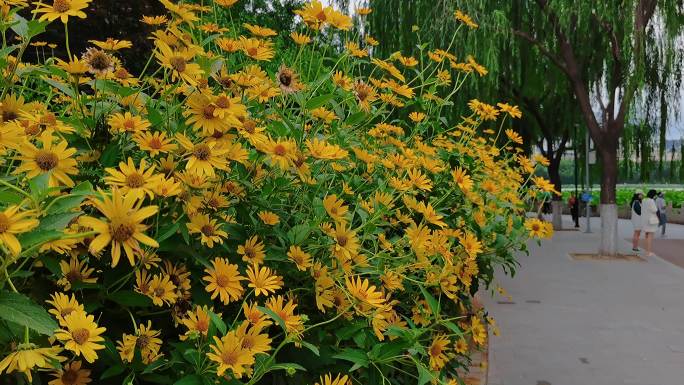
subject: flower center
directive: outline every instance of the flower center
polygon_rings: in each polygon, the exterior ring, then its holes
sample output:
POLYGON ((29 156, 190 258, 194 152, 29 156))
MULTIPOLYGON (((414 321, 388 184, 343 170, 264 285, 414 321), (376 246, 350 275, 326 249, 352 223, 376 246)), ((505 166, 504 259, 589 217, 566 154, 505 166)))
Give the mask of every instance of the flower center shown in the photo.
POLYGON ((127 70, 123 68, 119 68, 114 74, 116 78, 121 79, 125 79, 129 77, 129 74, 127 70))
POLYGON ((219 287, 226 287, 230 281, 230 279, 227 275, 223 274, 219 274, 216 278, 216 282, 219 287))
POLYGON ((250 134, 254 134, 255 132, 256 124, 255 122, 251 120, 248 120, 243 123, 243 129, 250 134))
POLYGON ((205 333, 207 332, 209 327, 209 323, 208 320, 202 319, 198 319, 196 326, 197 330, 203 333, 205 333))
POLYGON ((69 0, 54 0, 53 3, 53 10, 58 13, 63 13, 69 11, 71 8, 69 0))
POLYGON ((57 123, 56 116, 52 113, 47 113, 41 117, 40 120, 40 124, 47 126, 53 126, 57 123))
POLYGON ((223 363, 229 366, 235 365, 237 362, 237 355, 233 352, 223 352, 221 356, 223 363))
POLYGON ((4 122, 8 122, 14 120, 18 118, 18 114, 16 112, 12 111, 3 111, 0 115, 1 118, 0 121, 4 122))
POLYGON ((198 159, 202 161, 204 161, 208 160, 211 154, 211 151, 209 147, 205 144, 195 145, 193 152, 193 155, 198 159))
POLYGON ((48 171, 54 168, 58 165, 59 159, 57 155, 52 152, 44 150, 39 150, 35 157, 35 161, 39 168, 44 171, 48 171))
POLYGON ((144 180, 143 176, 138 173, 133 173, 129 175, 128 175, 126 179, 126 183, 128 187, 133 188, 139 188, 143 186, 144 184, 144 180))
POLYGON ((258 49, 255 47, 251 47, 247 49, 247 53, 251 56, 256 56, 258 52, 258 49))
POLYGON ((242 348, 247 349, 251 349, 255 346, 253 338, 246 336, 243 338, 242 347, 242 348))
POLYGON ((286 148, 283 145, 279 144, 274 147, 274 153, 279 156, 284 156, 287 152, 286 148))
POLYGON ((201 227, 201 232, 206 236, 212 236, 214 233, 214 227, 208 224, 201 227))
POLYGON ((133 235, 135 231, 134 227, 129 224, 120 224, 115 228, 111 231, 112 237, 115 241, 124 242, 130 239, 133 235))
POLYGON ((132 119, 126 119, 123 123, 123 127, 130 131, 135 129, 135 121, 132 119))
POLYGON ((245 250, 245 254, 248 258, 253 259, 255 256, 255 251, 250 248, 246 248, 245 250))
POLYGON ((0 213, 0 234, 2 234, 9 230, 10 226, 10 222, 8 217, 3 213, 0 213))
POLYGON ((149 344, 149 337, 146 335, 142 335, 138 337, 136 342, 136 346, 141 349, 146 348, 149 344))
MULTIPOLYGON (((70 283, 82 281, 82 276, 79 270, 70 270, 65 276, 65 277, 70 283)), ((71 312, 71 311, 72 310, 68 311, 71 312)))
POLYGON ((220 108, 225 109, 229 108, 231 104, 229 98, 225 96, 220 96, 216 99, 215 104, 220 108))
POLYGON ((282 85, 286 86, 290 86, 292 81, 292 75, 286 72, 284 72, 279 75, 279 80, 282 85))
POLYGON ((184 58, 180 57, 172 57, 169 61, 171 65, 176 71, 180 72, 184 72, 186 68, 187 64, 186 60, 184 58))
POLYGON ((203 108, 203 116, 207 119, 214 119, 215 117, 214 113, 216 109, 216 107, 212 105, 208 105, 203 108))
POLYGON ((74 385, 77 383, 78 377, 78 372, 74 370, 69 369, 69 370, 64 371, 61 377, 61 382, 65 385, 74 385))
POLYGON ((103 51, 90 48, 85 55, 87 55, 86 60, 88 64, 92 69, 96 71, 101 72, 108 70, 112 65, 112 59, 108 54, 103 51))
POLYGON ((162 148, 162 144, 158 137, 154 137, 150 139, 148 143, 148 146, 153 149, 160 149, 162 148))
POLYGON ((340 235, 338 236, 337 237, 337 241, 338 245, 343 247, 347 244, 348 240, 347 236, 345 235, 340 235))
POLYGON ((165 293, 165 288, 164 288, 160 286, 160 287, 155 288, 154 293, 155 296, 158 297, 163 297, 163 296, 165 293))
POLYGON ((84 344, 88 341, 90 334, 89 330, 84 328, 80 328, 75 330, 72 332, 72 337, 75 342, 80 345, 84 344))

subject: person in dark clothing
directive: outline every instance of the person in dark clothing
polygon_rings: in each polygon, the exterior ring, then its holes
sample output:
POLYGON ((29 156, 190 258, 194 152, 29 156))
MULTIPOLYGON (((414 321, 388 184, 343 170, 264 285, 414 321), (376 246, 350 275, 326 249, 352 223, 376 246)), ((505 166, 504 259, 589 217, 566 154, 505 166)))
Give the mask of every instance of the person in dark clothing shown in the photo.
POLYGON ((570 209, 571 215, 576 228, 580 227, 579 226, 579 203, 577 198, 574 192, 571 192, 570 197, 568 201, 568 205, 570 209))

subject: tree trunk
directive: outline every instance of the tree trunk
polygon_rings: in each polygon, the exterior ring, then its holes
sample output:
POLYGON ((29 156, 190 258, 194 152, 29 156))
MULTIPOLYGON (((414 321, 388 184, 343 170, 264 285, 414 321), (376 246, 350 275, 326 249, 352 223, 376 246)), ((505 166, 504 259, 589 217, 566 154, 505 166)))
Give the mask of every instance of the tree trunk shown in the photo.
POLYGON ((603 143, 603 147, 599 148, 602 167, 600 208, 601 226, 601 246, 599 252, 602 255, 607 255, 612 256, 616 255, 618 250, 617 221, 616 187, 618 171, 617 148, 617 139, 610 138, 606 138, 603 143))
MULTIPOLYGON (((562 184, 560 174, 560 156, 554 156, 551 157, 548 168, 549 179, 550 181, 558 192, 562 192, 562 184)), ((554 230, 562 230, 562 211, 563 205, 562 196, 553 194, 552 209, 552 223, 554 230)))

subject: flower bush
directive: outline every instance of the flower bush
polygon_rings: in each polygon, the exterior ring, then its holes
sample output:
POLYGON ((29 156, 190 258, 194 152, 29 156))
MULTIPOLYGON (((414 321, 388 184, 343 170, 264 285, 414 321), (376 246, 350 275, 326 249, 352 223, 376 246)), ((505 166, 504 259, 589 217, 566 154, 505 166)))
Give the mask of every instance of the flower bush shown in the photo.
MULTIPOLYGON (((123 40, 94 41, 85 53, 70 52, 68 25, 86 17, 91 0, 57 0, 31 5, 25 0, 0 0, 2 91, 0 98, 0 252, 0 372, 10 383, 89 384, 241 384, 456 383, 469 363, 469 353, 486 341, 486 323, 493 321, 473 301, 476 291, 488 287, 497 266, 512 272, 528 238, 550 236, 549 224, 525 217, 524 201, 541 190, 554 189, 546 180, 532 178, 536 160, 521 153, 521 137, 506 126, 521 113, 515 106, 469 101, 470 115, 458 119, 441 113, 455 101, 467 78, 487 73, 471 56, 459 61, 449 48, 420 47, 420 57, 375 58, 363 16, 373 11, 359 8, 354 19, 315 0, 299 10, 294 31, 275 31, 265 26, 235 23, 243 16, 231 14, 235 0, 217 0, 201 4, 161 1, 168 13, 143 17, 155 46, 140 76, 131 75, 117 54, 132 44, 123 40), (49 23, 65 29, 65 58, 50 56, 38 38, 49 23), (21 61, 28 48, 41 48, 38 63, 21 61)), ((466 14, 455 12, 464 29, 478 27, 466 14)))

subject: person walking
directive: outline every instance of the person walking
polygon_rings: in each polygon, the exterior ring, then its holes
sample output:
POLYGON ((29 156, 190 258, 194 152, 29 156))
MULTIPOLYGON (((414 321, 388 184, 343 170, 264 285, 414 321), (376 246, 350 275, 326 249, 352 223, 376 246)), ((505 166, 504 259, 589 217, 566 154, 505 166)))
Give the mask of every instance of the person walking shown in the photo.
POLYGON ((577 198, 574 192, 571 192, 570 196, 568 200, 568 204, 574 224, 575 228, 579 228, 579 203, 577 198))
POLYGON ((655 200, 657 208, 658 208, 659 226, 661 229, 661 237, 666 237, 666 233, 667 215, 666 211, 667 207, 666 205, 665 194, 661 190, 658 194, 655 200))
POLYGON ((659 222, 658 213, 658 209, 654 199, 657 194, 656 190, 650 189, 642 203, 642 228, 645 233, 646 247, 646 256, 650 257, 654 256, 652 249, 653 236, 658 229, 659 222))
POLYGON ((637 189, 633 195, 630 203, 631 211, 631 221, 634 229, 633 233, 632 242, 633 247, 632 250, 636 252, 639 251, 638 245, 642 228, 642 208, 643 190, 637 189))

